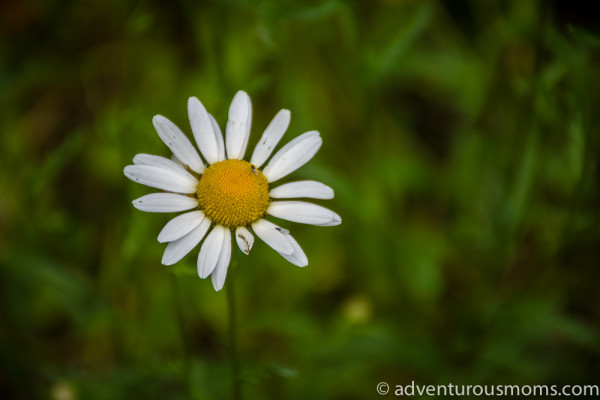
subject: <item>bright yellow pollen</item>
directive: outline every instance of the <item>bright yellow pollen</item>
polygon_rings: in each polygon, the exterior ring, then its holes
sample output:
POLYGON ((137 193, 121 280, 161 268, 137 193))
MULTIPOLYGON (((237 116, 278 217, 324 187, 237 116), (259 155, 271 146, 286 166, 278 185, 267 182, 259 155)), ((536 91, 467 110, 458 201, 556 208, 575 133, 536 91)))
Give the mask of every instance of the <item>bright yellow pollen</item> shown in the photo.
POLYGON ((231 228, 248 225, 265 215, 269 200, 268 182, 263 173, 247 161, 235 160, 226 160, 210 165, 201 176, 197 189, 197 194, 200 207, 208 218, 215 223, 231 228))

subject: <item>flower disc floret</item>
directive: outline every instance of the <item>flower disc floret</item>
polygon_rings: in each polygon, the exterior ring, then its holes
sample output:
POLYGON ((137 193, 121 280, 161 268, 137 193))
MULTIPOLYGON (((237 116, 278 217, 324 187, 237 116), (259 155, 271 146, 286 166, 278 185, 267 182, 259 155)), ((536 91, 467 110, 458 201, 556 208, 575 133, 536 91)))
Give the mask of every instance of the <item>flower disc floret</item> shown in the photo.
POLYGON ((239 160, 226 160, 210 165, 201 176, 197 188, 197 194, 199 206, 211 221, 229 228, 234 228, 251 224, 265 215, 269 204, 269 196, 268 181, 260 170, 247 161, 239 160))

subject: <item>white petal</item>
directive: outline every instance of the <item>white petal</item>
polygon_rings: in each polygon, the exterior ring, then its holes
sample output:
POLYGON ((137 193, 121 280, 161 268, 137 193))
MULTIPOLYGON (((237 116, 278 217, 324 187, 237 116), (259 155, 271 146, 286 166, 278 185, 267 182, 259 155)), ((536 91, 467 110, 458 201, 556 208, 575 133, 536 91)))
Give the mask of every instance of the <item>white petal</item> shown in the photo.
POLYGON ((207 219, 203 219, 200 224, 195 227, 188 233, 184 236, 176 240, 169 243, 166 248, 162 258, 162 265, 172 265, 179 261, 195 247, 196 247, 205 235, 210 226, 210 221, 207 219))
POLYGON ((135 208, 142 211, 151 212, 177 212, 189 210, 198 206, 197 200, 191 197, 172 193, 153 193, 140 197, 132 202, 135 208))
POLYGON ((195 193, 198 182, 193 176, 186 172, 179 171, 163 167, 144 165, 129 165, 124 168, 124 173, 126 177, 138 183, 163 190, 180 193, 195 193))
POLYGON ((322 144, 322 140, 317 131, 311 131, 303 134, 289 142, 275 154, 269 163, 262 172, 269 182, 273 182, 285 176, 299 168, 309 161, 316 153, 322 144))
POLYGON ((195 97, 190 97, 188 101, 188 113, 191 127, 198 146, 202 154, 208 163, 208 164, 212 164, 218 161, 218 147, 216 137, 213 129, 213 125, 206 110, 200 101, 195 97))
POLYGON ((267 210, 267 214, 280 218, 295 222, 321 226, 332 226, 341 224, 341 217, 333 211, 315 204, 298 201, 278 201, 276 202, 272 202, 267 210))
POLYGON ((171 242, 181 238, 186 235, 200 224, 205 217, 202 211, 197 210, 188 213, 182 214, 170 220, 164 227, 159 234, 157 239, 160 243, 171 242))
POLYGON ((295 265, 300 267, 304 267, 308 265, 308 260, 305 254, 300 246, 297 242, 292 236, 288 234, 287 236, 288 240, 293 244, 294 250, 292 254, 288 255, 280 253, 286 260, 295 265))
POLYGON ((203 279, 209 276, 213 271, 217 265, 223 244, 226 228, 217 224, 207 237, 202 246, 198 258, 197 269, 199 277, 203 279))
POLYGON ((211 279, 215 290, 219 291, 223 288, 227 274, 228 267, 230 263, 231 255, 232 251, 231 234, 229 230, 225 228, 223 239, 223 243, 217 264, 214 270, 211 275, 211 279))
POLYGON ((214 117, 210 114, 209 115, 213 127, 213 131, 215 135, 217 142, 218 157, 218 161, 223 161, 226 159, 225 152, 224 141, 222 133, 218 124, 214 117))
POLYGON ((191 142, 176 125, 166 118, 157 114, 153 119, 153 124, 160 138, 180 161, 194 171, 201 174, 205 168, 203 163, 191 142))
POLYGON ((229 110, 228 121, 226 129, 226 143, 227 155, 229 159, 242 159, 244 155, 247 145, 251 126, 252 112, 252 108, 250 99, 246 92, 242 91, 238 91, 233 100, 229 110))
POLYGON ((278 112, 264 132, 254 151, 250 162, 258 168, 267 160, 289 126, 291 115, 290 111, 285 109, 278 112))
POLYGON ((287 183, 273 189, 269 193, 271 198, 299 198, 303 197, 321 199, 330 199, 334 197, 334 193, 333 189, 326 185, 316 181, 306 180, 304 181, 299 181, 287 183))
POLYGON ((272 248, 281 254, 286 254, 288 255, 293 253, 294 249, 292 244, 287 237, 288 231, 264 219, 260 219, 251 225, 256 235, 272 248))
POLYGON ((195 177, 188 172, 175 156, 171 156, 175 159, 170 159, 160 156, 145 154, 137 154, 133 159, 133 163, 136 165, 142 165, 162 167, 170 169, 174 171, 178 172, 195 179, 195 177))
POLYGON ((236 240, 238 246, 242 252, 248 255, 253 245, 254 241, 254 237, 250 231, 244 227, 238 227, 235 232, 236 240))

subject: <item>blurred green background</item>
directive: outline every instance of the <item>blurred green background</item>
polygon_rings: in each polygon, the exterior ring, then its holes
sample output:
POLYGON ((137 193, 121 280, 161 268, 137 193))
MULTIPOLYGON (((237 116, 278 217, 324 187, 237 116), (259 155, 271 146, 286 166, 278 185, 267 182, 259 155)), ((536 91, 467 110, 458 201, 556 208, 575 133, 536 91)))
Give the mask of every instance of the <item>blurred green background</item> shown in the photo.
POLYGON ((307 130, 320 130, 325 143, 315 158, 289 179, 318 179, 336 190, 336 199, 320 203, 340 213, 344 224, 328 229, 284 222, 310 257, 307 269, 294 267, 259 240, 249 257, 240 256, 234 272, 244 397, 254 399, 376 399, 375 385, 382 380, 394 384, 600 384, 600 350, 599 97, 600 25, 588 3, 560 1, 302 1, 77 1, 6 0, 0 8, 0 399, 228 399, 231 393, 228 355, 226 294, 194 275, 197 249, 173 268, 160 265, 163 248, 155 236, 172 215, 140 213, 130 201, 154 190, 129 182, 121 172, 137 152, 171 156, 152 128, 151 117, 161 113, 190 133, 186 107, 188 96, 198 96, 224 129, 230 100, 238 89, 246 90, 253 100, 254 116, 250 150, 279 108, 292 110, 292 121, 283 143, 307 130))

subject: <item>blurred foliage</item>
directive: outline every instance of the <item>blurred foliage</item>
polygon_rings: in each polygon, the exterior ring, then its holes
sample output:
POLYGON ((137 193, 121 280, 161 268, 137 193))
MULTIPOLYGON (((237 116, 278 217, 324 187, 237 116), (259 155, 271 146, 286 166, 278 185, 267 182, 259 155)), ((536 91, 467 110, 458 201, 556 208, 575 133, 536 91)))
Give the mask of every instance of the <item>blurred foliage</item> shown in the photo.
POLYGON ((129 182, 121 171, 136 153, 170 154, 151 127, 152 115, 164 114, 190 133, 185 106, 189 96, 197 95, 224 127, 231 97, 244 88, 253 98, 254 118, 250 149, 275 113, 283 107, 293 111, 287 140, 305 131, 319 129, 325 144, 314 160, 291 177, 320 179, 336 189, 336 198, 325 204, 340 213, 345 223, 334 229, 287 224, 309 256, 309 267, 298 270, 258 240, 250 257, 239 256, 235 270, 244 390, 246 398, 295 399, 374 399, 376 382, 438 384, 598 384, 600 373, 600 302, 596 299, 600 279, 599 168, 599 24, 585 2, 380 0, 376 1, 136 1, 7 0, 0 3, 0 397, 4 399, 229 399, 226 295, 193 275, 197 250, 173 268, 160 265, 163 248, 155 239, 170 215, 148 214, 134 210, 129 201, 153 190, 129 182))

